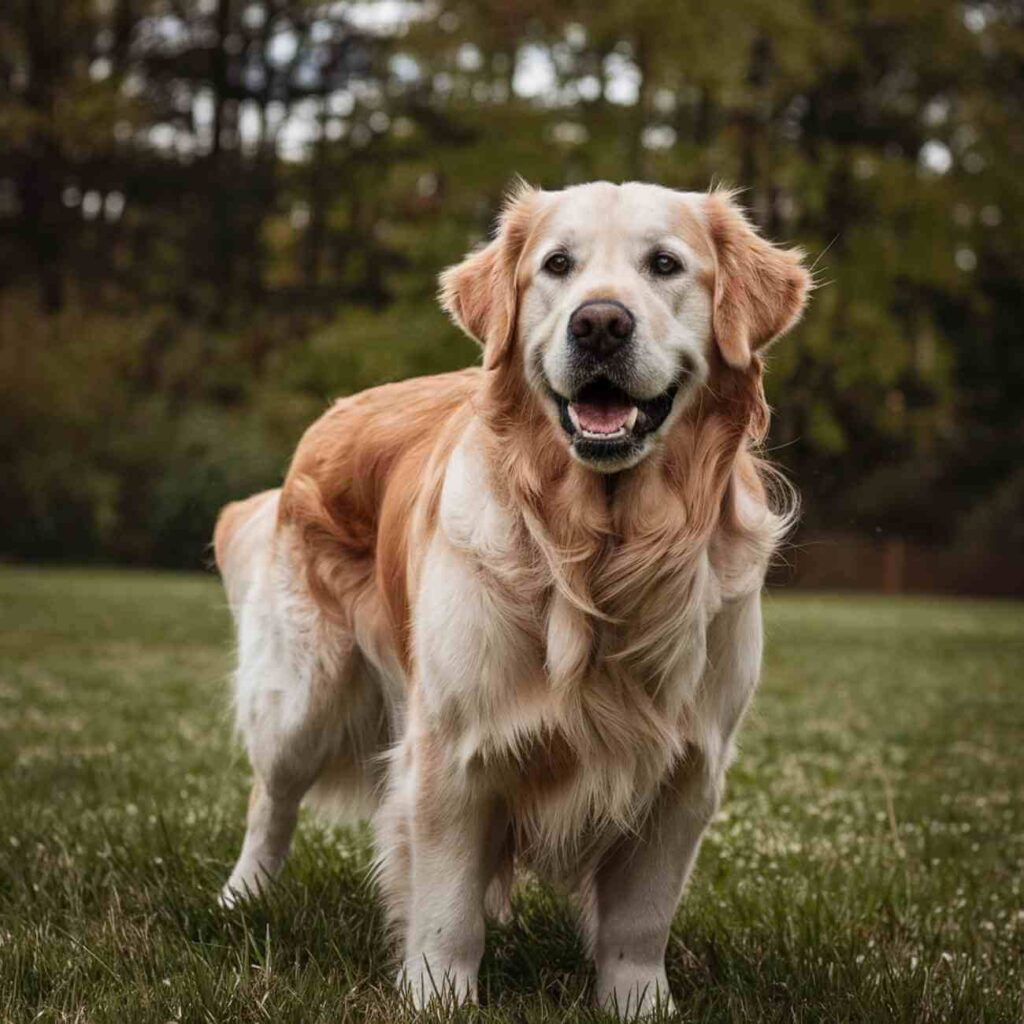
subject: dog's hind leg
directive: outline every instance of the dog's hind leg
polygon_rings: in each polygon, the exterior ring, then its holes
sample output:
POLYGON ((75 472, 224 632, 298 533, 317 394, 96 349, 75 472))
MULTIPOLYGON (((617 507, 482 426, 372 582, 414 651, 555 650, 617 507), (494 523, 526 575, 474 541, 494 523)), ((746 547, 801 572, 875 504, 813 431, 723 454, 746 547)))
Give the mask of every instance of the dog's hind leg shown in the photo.
MULTIPOLYGON (((297 673, 293 693, 265 689, 255 700, 262 706, 246 729, 249 753, 255 777, 250 798, 245 839, 239 859, 222 894, 222 902, 229 905, 245 892, 256 892, 277 875, 288 852, 302 800, 311 790, 320 808, 335 812, 366 812, 372 805, 375 774, 375 751, 380 746, 383 717, 380 696, 358 652, 346 644, 336 646, 329 679, 312 679, 312 693, 297 717, 289 720, 295 710, 286 706, 306 689, 303 673, 297 673), (317 689, 330 691, 318 699, 317 689)), ((315 669, 323 671, 324 647, 318 650, 315 669)))
POLYGON ((258 777, 251 788, 245 838, 240 856, 220 896, 222 906, 231 907, 241 899, 260 892, 277 874, 287 854, 297 820, 299 807, 304 791, 300 783, 290 792, 278 791, 272 794, 258 777))
POLYGON ((325 770, 330 775, 341 761, 359 747, 360 734, 376 728, 380 706, 379 693, 371 686, 352 637, 341 626, 326 620, 310 597, 290 557, 285 538, 274 534, 273 507, 258 510, 235 535, 222 566, 235 617, 238 637, 238 667, 235 679, 236 719, 255 775, 242 851, 220 898, 228 906, 241 896, 258 891, 277 874, 287 854, 303 798, 325 770))
POLYGON ((296 619, 294 601, 275 601, 269 605, 253 603, 243 610, 239 620, 239 665, 236 683, 236 708, 238 727, 243 736, 255 778, 250 797, 245 838, 239 859, 223 891, 222 902, 229 905, 246 893, 257 892, 277 874, 287 854, 303 798, 335 755, 346 731, 343 712, 339 706, 355 658, 351 645, 334 644, 333 656, 326 665, 322 647, 316 650, 296 619))

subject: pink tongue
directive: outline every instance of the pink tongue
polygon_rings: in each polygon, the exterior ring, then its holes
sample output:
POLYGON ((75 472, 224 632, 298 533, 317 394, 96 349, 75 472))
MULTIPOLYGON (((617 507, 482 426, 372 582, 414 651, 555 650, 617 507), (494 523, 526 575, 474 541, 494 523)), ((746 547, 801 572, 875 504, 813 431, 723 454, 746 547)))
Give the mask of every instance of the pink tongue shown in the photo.
POLYGON ((632 405, 614 402, 603 404, 577 402, 571 405, 580 427, 586 431, 598 433, 614 433, 624 426, 632 411, 632 405))

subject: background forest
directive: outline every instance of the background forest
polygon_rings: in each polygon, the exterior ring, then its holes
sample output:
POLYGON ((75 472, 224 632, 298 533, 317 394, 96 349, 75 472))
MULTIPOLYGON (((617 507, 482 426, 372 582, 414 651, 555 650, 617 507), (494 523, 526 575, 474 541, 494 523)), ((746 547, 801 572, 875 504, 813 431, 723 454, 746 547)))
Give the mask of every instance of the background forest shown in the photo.
POLYGON ((1020 413, 1024 261, 1024 5, 1017 0, 729 0, 701 4, 663 0, 428 0, 323 3, 303 0, 6 0, 0 21, 0 557, 200 566, 217 508, 225 501, 277 482, 300 432, 329 399, 388 379, 464 366, 478 355, 434 304, 436 273, 484 236, 513 173, 549 188, 594 178, 650 180, 700 190, 713 181, 741 186, 753 217, 771 238, 805 246, 823 283, 802 326, 772 353, 768 390, 776 410, 771 449, 805 495, 804 534, 895 538, 1024 566, 1024 418, 1020 413))

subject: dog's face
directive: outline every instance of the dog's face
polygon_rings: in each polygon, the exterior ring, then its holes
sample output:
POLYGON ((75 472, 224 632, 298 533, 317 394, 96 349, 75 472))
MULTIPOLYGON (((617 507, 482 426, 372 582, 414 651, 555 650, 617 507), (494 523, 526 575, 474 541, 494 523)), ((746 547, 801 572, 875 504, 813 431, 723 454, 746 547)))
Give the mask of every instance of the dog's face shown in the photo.
POLYGON ((522 266, 518 324, 522 360, 528 380, 557 418, 575 457, 599 470, 618 470, 642 460, 683 404, 691 398, 708 376, 707 349, 711 333, 711 296, 705 282, 714 269, 695 241, 700 214, 698 197, 680 195, 652 186, 596 183, 552 195, 522 266))
POLYGON ((796 253, 778 249, 756 235, 725 193, 681 193, 651 185, 632 183, 618 186, 601 182, 554 192, 522 190, 507 205, 496 241, 444 274, 442 300, 460 325, 485 345, 485 367, 521 374, 563 434, 573 458, 598 471, 613 472, 633 466, 646 457, 707 380, 713 359, 741 373, 751 365, 753 352, 794 323, 803 306, 809 280, 796 253))

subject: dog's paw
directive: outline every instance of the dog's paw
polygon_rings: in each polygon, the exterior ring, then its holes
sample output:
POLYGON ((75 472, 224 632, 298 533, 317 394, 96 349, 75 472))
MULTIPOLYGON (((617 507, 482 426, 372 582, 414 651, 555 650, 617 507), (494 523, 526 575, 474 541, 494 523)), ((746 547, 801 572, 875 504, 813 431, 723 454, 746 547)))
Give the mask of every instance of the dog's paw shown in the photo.
POLYGON ((241 904, 258 896, 262 893, 271 881, 270 877, 264 870, 257 868, 249 871, 243 870, 236 866, 229 879, 220 891, 216 902, 221 909, 232 910, 241 904))
POLYGON ((434 1001, 444 1007, 454 1008, 464 1003, 477 1003, 477 972, 451 964, 441 967, 429 962, 425 956, 404 962, 395 985, 417 1010, 424 1009, 434 1001))
POLYGON ((617 1015, 621 1020, 630 1021, 641 1019, 666 1020, 675 1014, 675 1006, 669 991, 667 979, 663 966, 651 967, 619 961, 598 972, 597 1002, 600 1007, 617 1015))
POLYGON ((251 893, 233 888, 229 882, 219 891, 216 902, 218 907, 224 910, 232 910, 251 897, 251 893))

